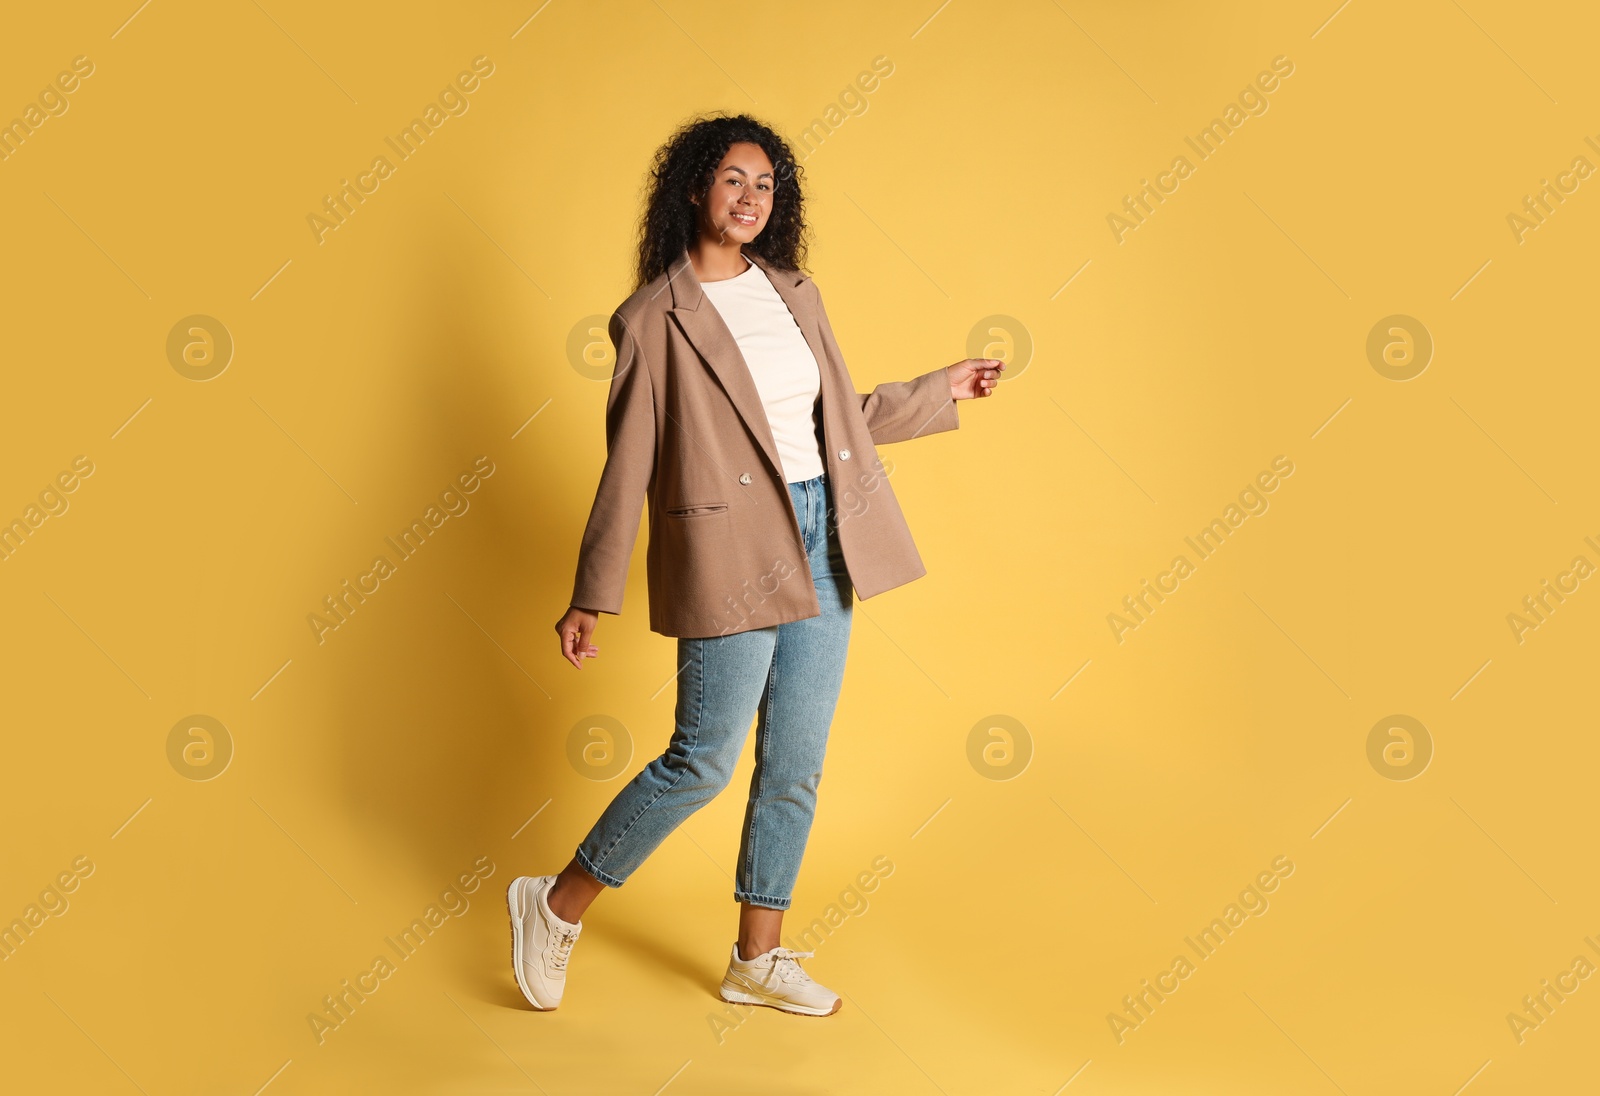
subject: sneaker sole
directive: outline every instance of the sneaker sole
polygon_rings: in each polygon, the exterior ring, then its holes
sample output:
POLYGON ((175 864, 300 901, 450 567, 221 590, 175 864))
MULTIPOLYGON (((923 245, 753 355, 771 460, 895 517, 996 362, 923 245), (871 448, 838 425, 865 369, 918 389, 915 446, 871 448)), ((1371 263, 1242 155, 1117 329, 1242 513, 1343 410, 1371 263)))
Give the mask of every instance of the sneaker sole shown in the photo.
POLYGON ((727 1003, 756 1005, 775 1009, 793 1015, 819 1017, 828 1016, 837 1012, 842 1004, 842 997, 836 999, 828 1010, 808 1009, 803 1006, 785 1006, 736 990, 730 990, 725 987, 719 990, 719 998, 727 1003))
POLYGON ((552 1011, 560 1005, 542 1006, 534 997, 523 976, 522 941, 522 930, 523 913, 521 908, 519 878, 511 883, 507 892, 507 901, 511 924, 513 968, 516 981, 525 998, 534 1009, 540 1011, 552 1011))

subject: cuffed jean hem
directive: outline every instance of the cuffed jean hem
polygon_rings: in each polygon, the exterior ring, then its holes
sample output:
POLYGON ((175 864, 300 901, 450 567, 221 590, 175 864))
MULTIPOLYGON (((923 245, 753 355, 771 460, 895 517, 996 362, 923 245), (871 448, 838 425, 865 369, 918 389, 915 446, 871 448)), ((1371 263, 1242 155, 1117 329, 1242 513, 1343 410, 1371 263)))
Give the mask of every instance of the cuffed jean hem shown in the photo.
POLYGON ((575 850, 575 857, 582 868, 595 878, 610 887, 616 888, 623 886, 623 880, 598 869, 589 859, 581 849, 575 850))
POLYGON ((746 903, 757 906, 785 910, 790 907, 791 899, 757 894, 740 890, 736 888, 734 892, 734 897, 737 902, 746 903))

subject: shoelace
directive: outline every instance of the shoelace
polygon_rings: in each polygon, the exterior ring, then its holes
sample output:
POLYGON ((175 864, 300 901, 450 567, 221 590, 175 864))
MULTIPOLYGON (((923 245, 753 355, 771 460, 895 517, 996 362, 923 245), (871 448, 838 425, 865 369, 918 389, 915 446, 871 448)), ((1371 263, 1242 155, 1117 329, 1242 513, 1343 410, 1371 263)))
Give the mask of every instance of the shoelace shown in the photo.
POLYGON ((551 966, 556 970, 565 970, 573 944, 578 936, 577 932, 570 932, 557 928, 555 932, 555 947, 551 957, 551 966))
POLYGON ((810 977, 796 961, 797 959, 814 956, 815 951, 797 951, 784 947, 774 948, 773 963, 774 976, 785 981, 811 981, 810 977))

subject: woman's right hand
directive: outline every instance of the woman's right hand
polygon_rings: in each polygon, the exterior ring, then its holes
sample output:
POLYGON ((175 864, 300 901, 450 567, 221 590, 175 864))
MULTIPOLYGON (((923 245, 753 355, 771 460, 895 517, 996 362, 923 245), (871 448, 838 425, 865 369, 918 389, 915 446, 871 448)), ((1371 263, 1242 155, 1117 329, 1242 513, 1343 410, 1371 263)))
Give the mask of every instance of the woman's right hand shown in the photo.
POLYGON ((555 626, 560 642, 562 655, 577 668, 582 669, 582 658, 599 656, 599 648, 590 642, 598 622, 598 613, 572 606, 555 626))

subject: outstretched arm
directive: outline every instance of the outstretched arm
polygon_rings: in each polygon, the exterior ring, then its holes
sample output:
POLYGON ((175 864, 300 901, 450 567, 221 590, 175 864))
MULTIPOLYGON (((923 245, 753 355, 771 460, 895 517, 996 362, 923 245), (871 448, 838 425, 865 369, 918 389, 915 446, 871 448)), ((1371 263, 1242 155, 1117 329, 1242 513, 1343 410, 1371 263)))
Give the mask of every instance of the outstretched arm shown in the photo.
POLYGON ((881 384, 870 394, 858 394, 875 443, 892 442, 959 427, 955 400, 992 396, 1006 362, 996 359, 967 359, 942 369, 933 371, 910 381, 881 384))
POLYGON ((856 393, 862 402, 862 411, 875 444, 891 443, 958 428, 959 418, 945 369, 938 369, 908 381, 896 381, 879 384, 868 394, 856 393))

